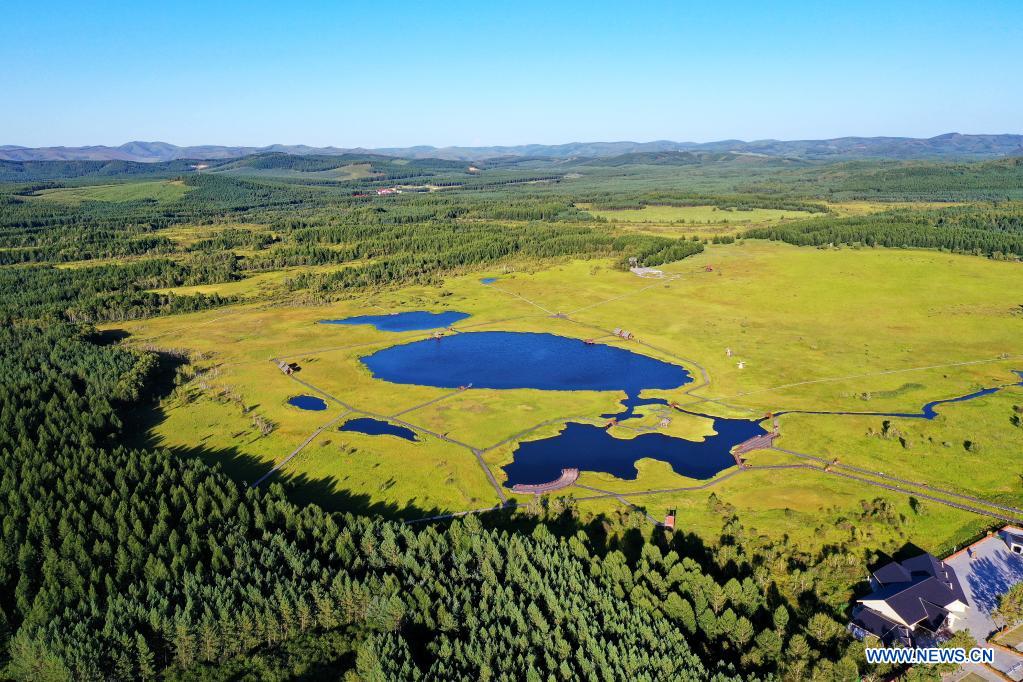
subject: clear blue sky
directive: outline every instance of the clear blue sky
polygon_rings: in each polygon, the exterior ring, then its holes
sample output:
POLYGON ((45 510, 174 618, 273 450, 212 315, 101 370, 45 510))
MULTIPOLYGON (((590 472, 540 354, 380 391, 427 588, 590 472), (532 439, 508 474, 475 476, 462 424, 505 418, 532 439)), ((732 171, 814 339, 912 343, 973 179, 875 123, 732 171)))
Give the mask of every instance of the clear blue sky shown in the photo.
POLYGON ((929 136, 946 132, 1023 133, 1023 3, 1019 0, 754 1, 676 2, 288 2, 6 1, 0 26, 0 144, 43 145, 117 144, 135 139, 191 144, 263 145, 273 143, 351 146, 478 145, 607 140, 797 139, 857 135, 929 136))

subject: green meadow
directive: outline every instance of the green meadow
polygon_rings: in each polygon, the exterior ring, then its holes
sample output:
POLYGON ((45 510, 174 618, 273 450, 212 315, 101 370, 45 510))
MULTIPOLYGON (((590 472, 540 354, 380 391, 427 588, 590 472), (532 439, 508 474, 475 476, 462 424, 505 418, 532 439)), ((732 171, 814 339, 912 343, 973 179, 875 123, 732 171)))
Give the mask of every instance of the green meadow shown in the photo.
MULTIPOLYGON (((161 404, 162 417, 150 430, 155 442, 182 452, 198 451, 250 481, 292 452, 325 423, 344 418, 344 408, 331 400, 327 412, 306 412, 287 405, 288 397, 311 391, 283 374, 269 360, 283 356, 301 369, 295 376, 356 409, 385 417, 390 415, 482 451, 483 461, 500 482, 519 441, 553 436, 566 421, 590 421, 615 408, 624 396, 601 392, 446 389, 391 384, 373 378, 358 358, 378 349, 426 336, 425 332, 387 333, 365 326, 318 325, 319 320, 385 311, 453 309, 472 314, 457 330, 543 331, 579 338, 599 337, 614 326, 631 329, 639 340, 599 339, 685 366, 697 377, 702 366, 711 382, 701 389, 644 392, 720 416, 747 417, 785 410, 916 411, 926 402, 1012 382, 1011 369, 1023 369, 1019 316, 1004 293, 1023 288, 1023 273, 1016 265, 939 252, 848 248, 820 250, 747 240, 708 247, 704 253, 666 267, 665 279, 641 279, 602 260, 564 260, 541 268, 504 266, 495 285, 481 286, 478 273, 447 277, 441 284, 390 288, 327 305, 252 304, 116 325, 131 334, 129 343, 189 352, 196 373, 161 404), (275 429, 261 436, 252 416, 268 419, 275 429)), ((779 446, 990 499, 1019 504, 1023 471, 1013 463, 1023 432, 1010 421, 1023 392, 1013 389, 972 402, 942 406, 934 421, 899 419, 883 434, 883 417, 783 415, 779 446)), ((321 431, 276 477, 294 496, 332 508, 372 508, 396 515, 451 512, 497 504, 498 498, 470 449, 421 433, 419 442, 336 431, 336 424, 321 431)), ((881 498, 908 510, 908 496, 809 469, 756 470, 759 464, 798 463, 797 458, 762 450, 749 457, 753 468, 702 490, 628 498, 657 517, 676 507, 686 528, 711 534, 720 523, 706 508, 710 493, 727 502, 758 532, 822 543, 834 535, 828 521, 855 514, 865 501, 881 498)), ((991 521, 968 512, 926 502, 923 512, 908 514, 902 533, 932 538, 935 547, 953 545, 991 521)), ((640 460, 635 481, 584 471, 579 484, 611 492, 630 494, 701 485, 655 460, 640 460)), ((678 414, 671 426, 672 435, 698 440, 713 432, 711 420, 678 414)), ((660 416, 650 409, 641 420, 611 429, 614 437, 633 437, 630 428, 654 425, 660 416)), ((275 272, 217 288, 259 287, 285 275, 275 272)), ((578 503, 596 512, 622 506, 616 499, 578 503)), ((585 498, 590 492, 572 487, 560 495, 585 498)))
POLYGON ((182 182, 175 180, 159 181, 137 182, 41 190, 32 195, 42 200, 74 205, 87 201, 95 201, 117 203, 136 201, 155 201, 159 203, 170 203, 180 199, 191 189, 182 182))

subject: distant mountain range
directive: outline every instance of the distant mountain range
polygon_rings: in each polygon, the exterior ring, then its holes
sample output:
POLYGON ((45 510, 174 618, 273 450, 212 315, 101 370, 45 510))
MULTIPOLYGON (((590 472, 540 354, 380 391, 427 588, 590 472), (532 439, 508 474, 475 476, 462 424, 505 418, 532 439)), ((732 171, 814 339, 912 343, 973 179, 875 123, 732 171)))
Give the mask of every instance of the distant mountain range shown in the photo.
POLYGON ((419 146, 403 148, 353 149, 299 145, 272 145, 264 147, 240 147, 211 145, 180 147, 169 143, 132 141, 119 146, 52 147, 32 148, 10 145, 0 146, 0 160, 18 161, 75 160, 117 160, 143 162, 157 162, 184 159, 231 159, 262 153, 274 152, 301 155, 377 154, 405 158, 431 158, 464 161, 482 160, 503 157, 541 157, 557 159, 600 158, 642 153, 683 152, 735 153, 810 160, 834 160, 868 158, 912 159, 935 158, 954 158, 975 159, 1023 155, 1023 135, 1009 134, 980 135, 949 133, 930 138, 882 137, 847 137, 824 140, 761 140, 753 141, 731 140, 703 143, 660 141, 640 143, 627 141, 480 147, 445 147, 419 146))

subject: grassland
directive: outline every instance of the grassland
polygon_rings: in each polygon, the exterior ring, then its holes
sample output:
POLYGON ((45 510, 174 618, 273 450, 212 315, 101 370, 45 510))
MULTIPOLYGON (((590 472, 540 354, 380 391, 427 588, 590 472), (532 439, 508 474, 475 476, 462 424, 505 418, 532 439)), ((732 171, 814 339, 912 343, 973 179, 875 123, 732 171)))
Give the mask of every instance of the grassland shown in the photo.
POLYGON ((42 190, 32 195, 42 200, 75 205, 87 201, 97 201, 114 203, 147 200, 162 203, 170 203, 183 197, 190 189, 182 181, 168 180, 166 181, 152 181, 42 190))
MULTIPOLYGON (((372 508, 398 515, 477 508, 498 502, 469 447, 477 448, 499 481, 520 440, 552 436, 566 420, 590 419, 615 408, 623 396, 614 393, 474 390, 459 393, 430 387, 390 385, 370 377, 359 356, 425 335, 316 324, 318 320, 381 311, 458 309, 473 315, 457 328, 544 331, 587 339, 619 325, 633 330, 641 342, 616 342, 636 351, 685 364, 697 376, 702 365, 711 383, 689 396, 683 389, 643 393, 698 405, 699 410, 723 416, 752 416, 780 410, 914 411, 927 402, 1013 381, 1009 369, 1023 369, 1018 303, 1005 295, 1023 286, 1019 265, 935 252, 871 249, 817 250, 750 241, 711 247, 699 256, 666 268, 677 279, 643 280, 601 261, 567 261, 531 271, 508 264, 495 285, 481 286, 478 273, 448 278, 442 285, 389 289, 328 306, 241 305, 217 311, 124 324, 134 343, 189 351, 203 376, 187 383, 164 402, 162 420, 150 430, 153 439, 184 454, 200 448, 249 481, 296 449, 310 434, 345 411, 335 402, 327 412, 304 412, 286 405, 289 396, 310 391, 282 374, 267 360, 284 356, 301 368, 296 377, 360 410, 401 419, 461 444, 423 435, 418 443, 324 429, 283 471, 279 480, 298 498, 334 508, 372 508), (277 426, 262 437, 251 419, 257 413, 277 426)), ((882 417, 791 415, 782 416, 782 447, 1018 505, 1022 493, 1015 459, 1023 431, 1010 423, 1014 405, 1023 403, 1023 392, 1014 389, 973 402, 943 406, 936 420, 894 420, 908 447, 895 436, 879 437, 882 417), (979 444, 973 452, 964 449, 964 440, 979 444)), ((874 498, 887 499, 907 520, 897 532, 866 521, 862 532, 929 539, 936 552, 974 534, 992 520, 935 503, 912 506, 906 495, 807 469, 757 469, 757 465, 798 463, 782 453, 758 452, 751 460, 754 468, 702 490, 630 498, 656 517, 675 507, 684 528, 709 534, 720 529, 719 515, 708 512, 710 495, 735 507, 747 525, 763 533, 821 545, 851 531, 844 524, 874 498)), ((662 462, 642 459, 634 482, 585 471, 579 483, 622 494, 702 485, 677 474, 662 462)), ((698 439, 711 432, 711 420, 685 417, 672 423, 677 435, 698 439)), ((621 507, 612 497, 579 503, 598 511, 621 507)), ((582 498, 588 491, 572 488, 566 494, 582 498)), ((613 435, 630 438, 630 430, 618 427, 613 435)))
POLYGON ((646 206, 640 209, 606 210, 593 209, 589 204, 579 203, 578 208, 606 221, 616 229, 627 232, 670 237, 688 237, 697 236, 704 239, 736 234, 748 228, 774 225, 784 221, 805 218, 821 214, 813 214, 803 211, 756 208, 749 210, 726 209, 715 206, 646 206))

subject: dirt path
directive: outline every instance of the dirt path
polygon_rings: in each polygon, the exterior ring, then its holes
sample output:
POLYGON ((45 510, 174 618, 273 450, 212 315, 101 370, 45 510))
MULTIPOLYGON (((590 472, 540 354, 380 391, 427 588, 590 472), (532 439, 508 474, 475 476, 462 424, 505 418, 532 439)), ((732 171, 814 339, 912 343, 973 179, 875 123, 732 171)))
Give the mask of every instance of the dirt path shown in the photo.
POLYGON ((249 486, 253 488, 257 487, 267 479, 283 468, 318 436, 324 431, 336 423, 351 412, 346 410, 317 429, 283 460, 274 466, 262 476, 249 486))

